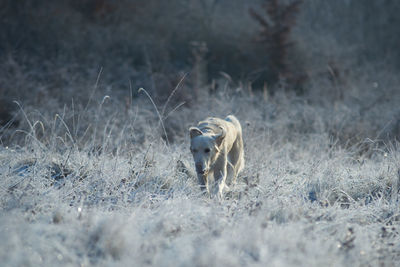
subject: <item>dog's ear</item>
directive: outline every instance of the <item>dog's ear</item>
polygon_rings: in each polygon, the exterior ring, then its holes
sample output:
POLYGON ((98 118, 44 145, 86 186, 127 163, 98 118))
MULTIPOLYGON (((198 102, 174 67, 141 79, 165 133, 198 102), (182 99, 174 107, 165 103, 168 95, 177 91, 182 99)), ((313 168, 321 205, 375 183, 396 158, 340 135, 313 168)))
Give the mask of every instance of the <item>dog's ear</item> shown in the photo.
POLYGON ((214 136, 216 137, 214 137, 216 141, 217 146, 219 147, 222 143, 222 142, 224 139, 226 135, 226 130, 222 127, 220 126, 219 128, 221 129, 221 133, 217 135, 214 136))
POLYGON ((203 133, 199 128, 195 127, 190 127, 189 130, 190 134, 190 138, 193 138, 203 134, 203 133))

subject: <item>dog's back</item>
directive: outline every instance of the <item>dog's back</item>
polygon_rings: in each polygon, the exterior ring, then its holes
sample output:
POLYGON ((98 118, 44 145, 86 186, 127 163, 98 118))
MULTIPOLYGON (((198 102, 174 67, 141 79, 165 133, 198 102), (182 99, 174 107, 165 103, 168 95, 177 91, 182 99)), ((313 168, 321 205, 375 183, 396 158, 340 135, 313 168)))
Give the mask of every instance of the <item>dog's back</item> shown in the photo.
POLYGON ((201 131, 216 134, 220 134, 222 130, 221 128, 225 129, 226 133, 231 136, 228 136, 228 140, 234 140, 238 137, 240 137, 241 139, 242 133, 242 129, 240 123, 237 118, 233 115, 229 115, 224 119, 222 119, 214 117, 209 117, 205 119, 206 120, 198 122, 198 127, 201 131))
POLYGON ((237 118, 233 115, 230 115, 226 117, 225 120, 234 124, 240 134, 242 133, 242 129, 240 123, 237 118))
POLYGON ((204 120, 205 121, 200 121, 197 126, 202 132, 207 133, 220 134, 222 131, 221 127, 225 127, 225 121, 221 119, 213 117, 209 117, 204 120))

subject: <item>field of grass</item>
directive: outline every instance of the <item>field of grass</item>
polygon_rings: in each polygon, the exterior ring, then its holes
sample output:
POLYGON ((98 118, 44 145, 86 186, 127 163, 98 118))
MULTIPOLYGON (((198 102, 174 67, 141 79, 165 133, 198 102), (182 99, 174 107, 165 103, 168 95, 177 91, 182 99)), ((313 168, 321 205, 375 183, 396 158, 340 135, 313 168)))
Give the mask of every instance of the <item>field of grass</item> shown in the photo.
POLYGON ((230 0, 121 0, 43 0, 27 1, 1 0, 0 8, 0 266, 398 266, 400 261, 400 104, 399 2, 382 0, 368 1, 330 0, 256 0, 252 1, 230 0), (234 114, 242 123, 245 152, 245 169, 221 201, 202 195, 194 173, 194 166, 189 149, 189 128, 208 116, 224 117, 234 114))
MULTIPOLYGON (((239 87, 226 93, 199 95, 198 102, 176 107, 173 100, 158 107, 160 115, 143 92, 131 102, 120 96, 94 90, 87 104, 19 106, 20 130, 2 128, 2 137, 12 141, 0 147, 0 260, 2 266, 247 266, 394 266, 400 261, 400 218, 399 197, 400 175, 400 147, 395 138, 385 138, 396 131, 389 123, 396 112, 396 98, 374 104, 365 114, 355 100, 356 94, 346 97, 349 101, 321 101, 288 93, 279 93, 267 98, 257 92, 252 94, 239 87), (234 113, 243 124, 246 165, 238 180, 238 184, 220 201, 202 196, 193 173, 194 169, 189 149, 188 127, 207 116, 223 116, 234 113), (162 125, 169 136, 167 144, 162 125)), ((363 96, 368 98, 368 91, 363 86, 363 96)))

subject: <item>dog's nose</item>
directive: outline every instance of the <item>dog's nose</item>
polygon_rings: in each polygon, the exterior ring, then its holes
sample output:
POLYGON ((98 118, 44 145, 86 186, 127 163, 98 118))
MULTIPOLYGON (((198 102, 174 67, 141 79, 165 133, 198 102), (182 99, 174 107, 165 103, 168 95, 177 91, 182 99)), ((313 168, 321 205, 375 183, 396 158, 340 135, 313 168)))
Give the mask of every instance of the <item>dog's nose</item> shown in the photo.
POLYGON ((204 174, 205 172, 205 168, 204 170, 201 164, 196 164, 196 172, 200 174, 204 174))

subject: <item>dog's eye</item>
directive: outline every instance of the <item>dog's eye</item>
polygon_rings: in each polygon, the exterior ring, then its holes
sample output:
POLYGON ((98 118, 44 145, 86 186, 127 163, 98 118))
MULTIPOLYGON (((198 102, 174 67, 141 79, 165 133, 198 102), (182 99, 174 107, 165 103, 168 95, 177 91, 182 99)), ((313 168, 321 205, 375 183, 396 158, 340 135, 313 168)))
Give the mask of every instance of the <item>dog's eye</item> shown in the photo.
POLYGON ((210 151, 209 147, 208 149, 207 147, 204 151, 205 153, 209 153, 210 151))

